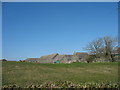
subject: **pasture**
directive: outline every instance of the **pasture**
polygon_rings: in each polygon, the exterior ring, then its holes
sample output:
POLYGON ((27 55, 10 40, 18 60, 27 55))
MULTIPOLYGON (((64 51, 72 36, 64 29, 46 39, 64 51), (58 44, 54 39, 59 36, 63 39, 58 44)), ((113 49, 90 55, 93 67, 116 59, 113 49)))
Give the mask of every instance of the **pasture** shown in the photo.
POLYGON ((101 63, 80 63, 62 64, 43 64, 37 63, 19 62, 5 61, 3 62, 2 63, 2 85, 11 85, 15 84, 21 86, 21 87, 25 87, 25 86, 33 84, 35 85, 39 85, 45 83, 59 81, 57 80, 66 81, 70 81, 74 83, 74 84, 87 83, 103 83, 101 82, 108 83, 117 83, 118 81, 118 64, 117 62, 101 63))

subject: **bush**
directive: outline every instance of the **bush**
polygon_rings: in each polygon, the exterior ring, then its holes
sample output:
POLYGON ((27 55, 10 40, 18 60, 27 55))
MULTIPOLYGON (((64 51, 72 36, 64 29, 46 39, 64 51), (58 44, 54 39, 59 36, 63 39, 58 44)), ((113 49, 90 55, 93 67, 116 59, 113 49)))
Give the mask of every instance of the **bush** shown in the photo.
POLYGON ((85 59, 88 63, 91 62, 95 61, 95 56, 93 55, 89 55, 85 56, 85 59))

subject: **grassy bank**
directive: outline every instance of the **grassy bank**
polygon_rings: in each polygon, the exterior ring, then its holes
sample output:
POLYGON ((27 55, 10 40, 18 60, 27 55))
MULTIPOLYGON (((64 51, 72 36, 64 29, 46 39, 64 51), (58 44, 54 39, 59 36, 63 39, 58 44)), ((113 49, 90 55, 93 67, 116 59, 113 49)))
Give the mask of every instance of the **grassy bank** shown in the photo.
POLYGON ((103 83, 101 82, 110 83, 116 83, 118 79, 118 69, 117 62, 105 63, 80 63, 62 64, 42 64, 36 63, 18 62, 13 62, 7 61, 2 63, 3 71, 2 76, 3 74, 3 85, 11 85, 16 84, 20 86, 25 86, 30 85, 32 84, 37 85, 49 82, 54 82, 59 80, 64 81, 70 81, 76 84, 85 83, 103 83))

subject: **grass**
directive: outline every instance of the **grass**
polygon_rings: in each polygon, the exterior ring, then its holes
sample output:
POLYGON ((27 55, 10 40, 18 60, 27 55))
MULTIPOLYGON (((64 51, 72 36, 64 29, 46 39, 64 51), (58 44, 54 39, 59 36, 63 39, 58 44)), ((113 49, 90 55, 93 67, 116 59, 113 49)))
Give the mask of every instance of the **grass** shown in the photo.
POLYGON ((2 72, 3 86, 6 85, 11 85, 15 84, 21 86, 25 86, 30 85, 32 84, 37 85, 50 82, 54 82, 59 80, 64 81, 70 81, 76 84, 85 83, 103 83, 101 82, 108 83, 117 83, 118 81, 118 64, 117 62, 101 63, 80 63, 62 64, 43 64, 35 63, 19 62, 15 62, 7 61, 2 63, 2 72))

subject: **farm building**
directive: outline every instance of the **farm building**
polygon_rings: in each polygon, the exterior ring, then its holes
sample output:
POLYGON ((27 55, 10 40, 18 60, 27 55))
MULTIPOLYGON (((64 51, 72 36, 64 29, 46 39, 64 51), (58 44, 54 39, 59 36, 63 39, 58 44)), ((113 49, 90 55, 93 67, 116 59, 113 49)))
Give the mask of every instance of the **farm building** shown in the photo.
POLYGON ((0 61, 8 61, 5 59, 0 59, 0 61))
POLYGON ((85 53, 75 53, 72 55, 61 55, 57 53, 53 54, 44 56, 42 56, 39 58, 29 58, 24 61, 28 62, 32 62, 43 63, 65 63, 78 62, 85 62, 85 61, 84 57, 89 54, 85 53))

